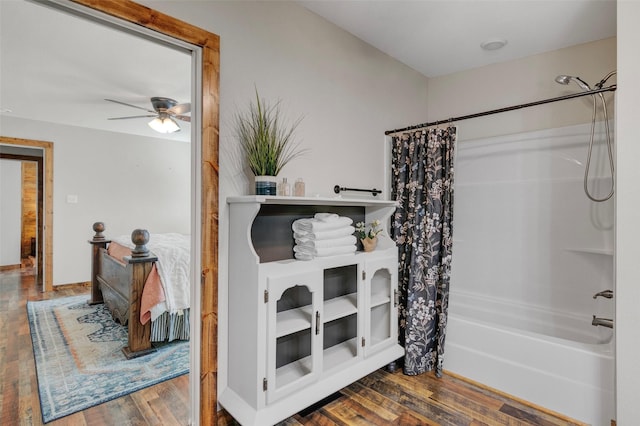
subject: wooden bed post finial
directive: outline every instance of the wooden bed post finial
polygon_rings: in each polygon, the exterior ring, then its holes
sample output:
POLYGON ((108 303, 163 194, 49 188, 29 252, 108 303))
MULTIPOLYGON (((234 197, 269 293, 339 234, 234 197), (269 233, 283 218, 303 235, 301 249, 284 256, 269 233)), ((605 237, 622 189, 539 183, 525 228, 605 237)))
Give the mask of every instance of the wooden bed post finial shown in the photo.
POLYGON ((105 231, 105 226, 103 222, 95 222, 93 225, 93 229, 95 233, 93 237, 93 241, 101 241, 105 240, 105 238, 103 234, 104 229, 105 231))
POLYGON ((135 247, 132 251, 132 257, 135 258, 141 257, 145 257, 149 256, 149 251, 146 245, 149 241, 149 232, 144 229, 135 229, 131 235, 131 239, 135 247))

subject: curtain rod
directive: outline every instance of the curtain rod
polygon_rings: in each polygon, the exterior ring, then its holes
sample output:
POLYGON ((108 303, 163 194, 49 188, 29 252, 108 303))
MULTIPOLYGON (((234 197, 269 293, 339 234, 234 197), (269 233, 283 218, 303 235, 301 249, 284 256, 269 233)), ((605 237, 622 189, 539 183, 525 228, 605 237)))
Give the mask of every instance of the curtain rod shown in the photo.
POLYGON ((589 91, 580 92, 553 98, 507 107, 477 113, 458 117, 454 117, 444 120, 425 123, 398 129, 385 131, 385 135, 386 135, 413 130, 421 129, 449 122, 453 122, 490 115, 529 107, 560 101, 596 94, 608 91, 614 91, 617 89, 617 85, 612 85, 607 87, 594 89, 589 91))

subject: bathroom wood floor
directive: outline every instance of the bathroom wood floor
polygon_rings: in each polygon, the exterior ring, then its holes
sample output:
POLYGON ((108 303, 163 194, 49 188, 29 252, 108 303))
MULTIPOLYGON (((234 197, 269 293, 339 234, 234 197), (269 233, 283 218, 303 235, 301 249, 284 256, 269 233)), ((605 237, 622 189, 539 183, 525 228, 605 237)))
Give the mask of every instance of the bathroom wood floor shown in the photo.
MULTIPOLYGON (((340 391, 336 399, 296 415, 281 424, 286 425, 482 425, 575 425, 580 424, 448 374, 438 380, 432 373, 410 378, 399 372, 393 373, 379 370, 340 391)), ((0 425, 42 425, 34 361, 26 311, 26 300, 40 300, 89 293, 88 287, 70 287, 45 294, 36 289, 35 276, 27 269, 0 272, 0 425)), ((188 425, 188 376, 185 375, 49 423, 51 425, 188 425)), ((220 426, 238 424, 224 412, 219 422, 220 426)))

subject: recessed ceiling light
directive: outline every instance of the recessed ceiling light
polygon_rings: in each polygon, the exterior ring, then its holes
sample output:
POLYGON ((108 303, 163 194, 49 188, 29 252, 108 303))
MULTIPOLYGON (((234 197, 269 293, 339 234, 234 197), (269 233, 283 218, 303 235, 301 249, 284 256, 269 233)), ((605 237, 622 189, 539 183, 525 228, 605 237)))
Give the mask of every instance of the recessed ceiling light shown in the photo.
POLYGON ((480 45, 483 50, 491 51, 496 50, 497 50, 503 47, 507 44, 507 41, 503 39, 492 39, 484 41, 480 45))

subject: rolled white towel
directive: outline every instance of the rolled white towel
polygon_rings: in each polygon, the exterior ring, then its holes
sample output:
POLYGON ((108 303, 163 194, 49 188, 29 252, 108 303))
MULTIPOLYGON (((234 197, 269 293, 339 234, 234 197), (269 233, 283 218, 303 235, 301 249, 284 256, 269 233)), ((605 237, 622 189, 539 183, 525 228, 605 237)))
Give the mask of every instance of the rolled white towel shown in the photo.
POLYGON ((316 213, 313 218, 326 222, 332 222, 337 220, 341 217, 340 216, 334 213, 316 213))
POLYGON ((333 239, 347 236, 351 235, 355 232, 355 228, 352 226, 347 226, 341 228, 323 231, 309 232, 302 231, 300 232, 294 230, 294 239, 300 239, 304 238, 308 239, 312 239, 316 241, 329 239, 333 239))
POLYGON ((339 217, 338 219, 327 221, 316 219, 305 218, 294 221, 292 225, 292 231, 300 233, 305 232, 312 233, 337 229, 349 226, 354 222, 350 217, 339 217))
POLYGON ((312 249, 315 248, 326 248, 331 247, 348 245, 352 245, 357 243, 357 238, 352 235, 331 239, 324 239, 318 240, 311 238, 303 238, 295 239, 295 243, 299 246, 308 247, 312 249))
POLYGON ((314 255, 306 253, 296 253, 298 252, 294 253, 295 258, 299 260, 312 260, 314 257, 314 255))
POLYGON ((349 245, 333 247, 321 248, 310 249, 296 245, 294 248, 294 253, 298 253, 315 256, 316 257, 324 257, 336 255, 354 253, 356 250, 356 245, 349 245))

